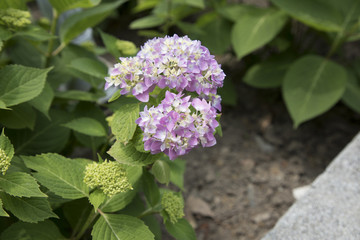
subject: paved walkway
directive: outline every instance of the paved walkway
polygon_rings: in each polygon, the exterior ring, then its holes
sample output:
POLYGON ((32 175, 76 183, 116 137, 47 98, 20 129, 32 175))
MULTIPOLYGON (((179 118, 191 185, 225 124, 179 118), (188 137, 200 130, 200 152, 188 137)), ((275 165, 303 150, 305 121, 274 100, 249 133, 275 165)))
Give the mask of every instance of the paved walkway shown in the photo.
POLYGON ((322 174, 312 183, 311 187, 305 196, 296 201, 283 217, 278 221, 276 225, 262 240, 360 240, 360 132, 347 147, 336 157, 323 174, 322 174))

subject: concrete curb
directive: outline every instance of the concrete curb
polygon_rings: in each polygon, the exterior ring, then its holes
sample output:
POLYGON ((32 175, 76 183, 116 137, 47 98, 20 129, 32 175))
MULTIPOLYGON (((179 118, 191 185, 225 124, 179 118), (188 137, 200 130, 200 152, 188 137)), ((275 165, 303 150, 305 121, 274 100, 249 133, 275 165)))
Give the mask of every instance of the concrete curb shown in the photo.
POLYGON ((275 226, 262 240, 336 240, 343 239, 345 240, 360 239, 360 132, 333 161, 321 175, 312 183, 310 188, 306 195, 297 200, 284 216, 279 220, 275 226))

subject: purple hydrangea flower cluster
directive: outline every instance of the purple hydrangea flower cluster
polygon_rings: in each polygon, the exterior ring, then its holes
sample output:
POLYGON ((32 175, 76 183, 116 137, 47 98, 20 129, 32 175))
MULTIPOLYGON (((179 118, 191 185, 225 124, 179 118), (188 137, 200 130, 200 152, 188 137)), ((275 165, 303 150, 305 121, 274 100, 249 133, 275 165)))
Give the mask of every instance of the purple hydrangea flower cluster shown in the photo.
POLYGON ((121 94, 125 94, 131 92, 139 101, 147 102, 149 98, 149 94, 157 85, 161 88, 167 87, 171 89, 175 89, 179 92, 184 90, 207 96, 210 95, 216 95, 217 88, 222 86, 225 75, 220 66, 206 47, 202 46, 200 41, 190 39, 186 36, 182 37, 175 35, 171 37, 157 38, 147 41, 135 57, 129 58, 120 58, 120 63, 116 64, 110 72, 110 76, 104 79, 107 81, 106 88, 113 85, 118 86, 121 90, 121 94))
POLYGON ((178 156, 186 154, 193 148, 201 144, 204 147, 209 147, 216 144, 216 140, 213 134, 216 128, 219 124, 216 119, 216 109, 208 102, 204 99, 195 98, 191 100, 190 96, 185 96, 182 93, 176 94, 167 91, 165 97, 157 107, 145 108, 136 122, 144 132, 144 149, 154 154, 164 152, 172 160, 178 156), (191 105, 195 111, 189 110, 191 105))
POLYGON ((217 92, 217 88, 222 86, 225 75, 220 66, 206 47, 202 46, 200 41, 192 41, 187 36, 181 37, 175 35, 171 37, 157 38, 147 41, 135 57, 127 58, 120 58, 121 62, 116 64, 110 72, 110 76, 106 78, 106 88, 113 85, 121 89, 120 94, 131 94, 143 102, 148 102, 150 93, 156 87, 172 89, 172 92, 166 90, 165 97, 158 106, 145 107, 136 121, 143 132, 144 149, 154 154, 164 152, 172 160, 179 156, 187 153, 196 146, 210 147, 216 144, 216 140, 214 136, 215 129, 219 124, 216 119, 217 111, 221 111, 221 99, 217 92), (192 98, 183 92, 192 92, 197 93, 198 97, 192 98), (172 93, 177 90, 178 94, 172 93))

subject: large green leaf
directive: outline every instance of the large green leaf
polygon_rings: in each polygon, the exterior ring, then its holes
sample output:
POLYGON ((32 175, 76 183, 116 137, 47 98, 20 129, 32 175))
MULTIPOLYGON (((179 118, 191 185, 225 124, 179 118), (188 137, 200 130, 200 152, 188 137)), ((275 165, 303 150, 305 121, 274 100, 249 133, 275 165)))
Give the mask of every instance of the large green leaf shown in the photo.
POLYGON ((280 87, 282 83, 287 70, 290 66, 294 59, 293 57, 289 56, 284 56, 280 56, 272 57, 265 61, 261 63, 253 65, 246 73, 243 79, 244 82, 251 86, 261 88, 269 88, 280 87))
POLYGON ((196 237, 195 232, 191 225, 189 223, 185 218, 181 218, 183 219, 180 219, 175 223, 174 224, 169 221, 166 221, 165 226, 166 230, 176 239, 187 240, 196 240, 196 237))
POLYGON ((44 87, 47 74, 52 68, 43 69, 39 69, 17 65, 8 65, 0 70, 0 82, 1 86, 0 91, 0 100, 4 102, 8 107, 33 99, 41 93, 44 87))
POLYGON ((76 59, 75 59, 69 63, 69 67, 74 69, 84 74, 89 75, 96 78, 100 78, 102 81, 107 74, 108 70, 105 64, 98 60, 87 58, 78 58, 76 59))
POLYGON ((142 185, 144 193, 148 202, 149 202, 150 206, 154 206, 160 202, 160 193, 158 185, 155 182, 154 176, 151 174, 146 170, 144 170, 142 177, 142 185))
POLYGON ((149 153, 138 152, 134 146, 133 143, 129 142, 129 143, 125 145, 122 143, 118 141, 116 141, 107 153, 111 156, 117 161, 123 164, 137 166, 145 166, 152 163, 157 159, 160 158, 156 155, 153 155, 149 153))
POLYGON ((150 15, 136 20, 131 23, 130 25, 130 29, 140 29, 156 27, 161 25, 165 22, 165 18, 162 18, 158 16, 154 15, 150 15))
POLYGON ((6 48, 9 57, 13 63, 21 65, 28 67, 38 68, 42 68, 44 66, 46 58, 45 57, 35 46, 28 41, 23 38, 19 37, 17 37, 10 40, 9 43, 6 48))
POLYGON ((76 8, 88 8, 93 7, 97 5, 102 1, 100 0, 60 0, 62 1, 54 0, 49 0, 49 1, 54 8, 60 13, 61 13, 68 10, 76 8))
POLYGON ((70 130, 59 125, 67 121, 68 121, 68 113, 61 111, 50 111, 50 117, 54 120, 50 121, 44 116, 40 114, 37 119, 34 131, 28 130, 12 130, 8 129, 8 135, 15 147, 16 154, 34 154, 46 152, 60 152, 64 147, 68 139, 70 134, 70 130))
POLYGON ((40 191, 39 186, 34 178, 30 175, 26 173, 20 172, 14 172, 3 175, 5 176, 0 175, 0 189, 10 195, 20 197, 47 197, 45 194, 40 191))
POLYGON ((34 224, 35 223, 26 223, 19 221, 13 224, 8 228, 1 234, 1 239, 12 240, 26 240, 24 239, 33 240, 63 240, 67 239, 63 237, 57 227, 53 222, 49 220, 45 220, 45 221, 34 224))
POLYGON ((333 32, 337 32, 342 30, 344 26, 345 18, 349 17, 342 14, 342 9, 345 7, 339 7, 342 5, 348 8, 346 14, 352 15, 352 12, 357 6, 353 4, 359 1, 355 0, 350 0, 352 3, 341 1, 331 0, 333 1, 323 0, 305 0, 299 1, 277 0, 271 0, 274 4, 286 12, 294 18, 306 24, 319 30, 333 32))
POLYGON ((116 214, 102 214, 99 220, 95 224, 92 231, 93 240, 105 240, 103 239, 112 240, 130 240, 134 239, 149 240, 153 240, 154 236, 152 233, 144 223, 144 222, 137 218, 132 216, 116 214))
POLYGON ((294 122, 294 126, 297 127, 301 123, 317 116, 323 113, 332 107, 341 97, 345 89, 347 74, 345 69, 341 66, 327 59, 314 55, 307 55, 294 62, 286 74, 283 85, 282 91, 287 108, 294 122))
POLYGON ((170 180, 171 182, 182 190, 184 190, 184 177, 186 161, 185 160, 179 159, 178 158, 172 161, 168 159, 167 160, 168 165, 169 163, 170 169, 170 180))
POLYGON ((89 196, 89 189, 85 183, 83 182, 85 167, 84 165, 75 160, 69 159, 57 154, 49 153, 35 156, 22 156, 23 161, 27 167, 37 171, 36 173, 33 173, 34 177, 43 185, 51 191, 60 196, 67 199, 75 199, 89 196))
POLYGON ((354 73, 348 70, 347 75, 348 77, 346 85, 346 89, 342 97, 342 101, 349 107, 353 110, 359 113, 360 113, 360 82, 354 73))
POLYGON ((246 15, 250 13, 256 13, 258 10, 258 8, 254 6, 246 4, 228 4, 224 6, 222 6, 216 9, 219 14, 223 17, 231 21, 235 22, 239 19, 241 19, 243 15, 246 15))
POLYGON ((51 217, 57 217, 57 215, 53 213, 50 207, 49 203, 46 198, 36 198, 38 197, 26 198, 14 197, 6 194, 0 191, 0 197, 2 200, 5 208, 14 214, 18 218, 22 221, 27 222, 33 223, 41 221, 51 217))
POLYGON ((110 125, 112 132, 116 137, 116 139, 120 142, 128 142, 133 136, 135 132, 137 124, 136 125, 135 121, 139 116, 139 104, 137 103, 133 103, 131 104, 126 104, 117 109, 114 113, 111 119, 110 125))
POLYGON ((139 180, 142 174, 142 167, 135 166, 131 166, 126 169, 128 179, 133 188, 134 189, 126 192, 119 193, 113 196, 106 199, 105 201, 100 207, 103 212, 113 212, 118 211, 122 209, 128 205, 132 200, 135 197, 139 183, 139 180))
POLYGON ((0 123, 6 127, 6 128, 15 129, 20 129, 25 128, 34 129, 34 127, 36 119, 36 113, 31 106, 27 103, 22 104, 11 107, 11 110, 0 110, 0 123))
POLYGON ((238 19, 233 28, 231 35, 232 44, 234 48, 236 54, 239 59, 253 51, 261 47, 273 39, 276 35, 283 27, 287 19, 286 15, 282 12, 274 9, 260 9, 257 11, 242 15, 242 17, 238 19))
POLYGON ((15 36, 19 36, 25 39, 26 39, 37 42, 47 41, 51 39, 57 38, 57 36, 53 35, 47 31, 43 28, 35 25, 31 25, 26 28, 22 30, 15 33, 15 36))
POLYGON ((96 120, 92 118, 84 117, 80 118, 77 118, 67 123, 66 123, 62 125, 73 130, 87 135, 94 136, 106 136, 106 132, 104 128, 101 123, 96 120))
POLYGON ((170 168, 167 162, 160 160, 156 160, 153 165, 152 168, 152 172, 157 180, 161 183, 164 184, 168 184, 170 180, 170 168))
POLYGON ((49 111, 52 101, 54 97, 54 92, 49 83, 46 83, 42 92, 38 96, 31 100, 30 100, 29 104, 33 106, 34 108, 38 110, 42 113, 48 118, 50 118, 49 113, 49 111))
POLYGON ((85 30, 90 27, 92 27, 99 23, 114 11, 118 7, 127 0, 119 0, 114 2, 101 4, 97 6, 74 14, 67 18, 61 26, 60 29, 60 38, 62 43, 66 45, 67 44, 85 30))

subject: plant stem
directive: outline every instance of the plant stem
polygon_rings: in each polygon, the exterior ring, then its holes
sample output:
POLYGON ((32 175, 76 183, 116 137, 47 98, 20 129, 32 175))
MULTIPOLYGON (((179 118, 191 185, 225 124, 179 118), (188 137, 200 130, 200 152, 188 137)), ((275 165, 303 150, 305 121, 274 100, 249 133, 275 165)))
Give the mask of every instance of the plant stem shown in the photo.
MULTIPOLYGON (((49 67, 51 57, 52 53, 51 55, 54 45, 54 38, 51 38, 48 43, 48 47, 46 56, 46 60, 45 67, 49 67)), ((52 35, 55 35, 57 23, 59 15, 58 15, 57 11, 53 8, 53 16, 51 25, 50 32, 52 35)))
POLYGON ((151 207, 142 212, 139 216, 136 217, 138 218, 142 218, 149 215, 160 213, 160 211, 155 209, 158 209, 160 206, 160 204, 158 204, 153 207, 151 207))
POLYGON ((89 227, 91 224, 96 218, 99 214, 98 212, 95 212, 91 210, 89 215, 87 219, 78 233, 72 240, 79 240, 83 235, 89 227))

